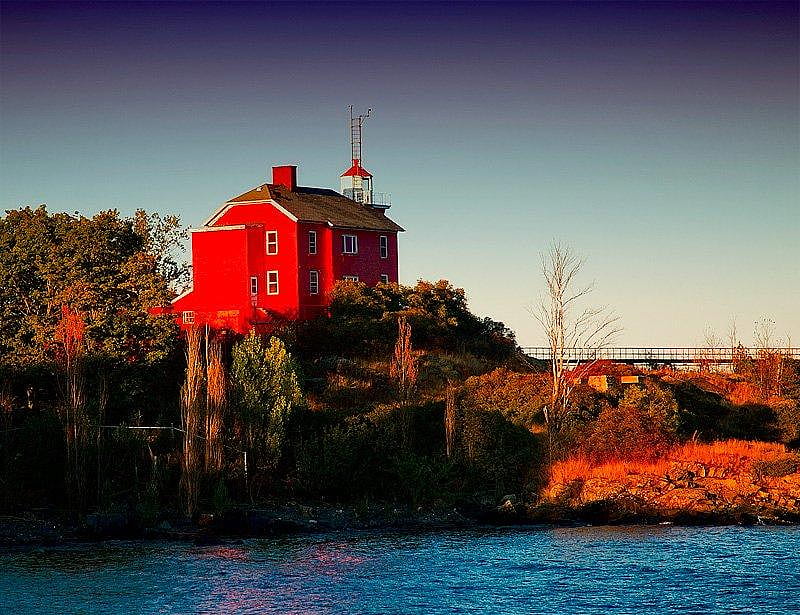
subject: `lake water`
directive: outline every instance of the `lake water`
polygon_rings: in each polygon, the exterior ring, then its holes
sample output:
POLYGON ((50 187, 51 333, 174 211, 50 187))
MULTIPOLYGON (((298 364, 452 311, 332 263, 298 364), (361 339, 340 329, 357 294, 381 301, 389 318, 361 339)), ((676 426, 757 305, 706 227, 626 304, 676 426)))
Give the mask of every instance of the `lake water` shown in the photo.
POLYGON ((800 613, 800 527, 736 527, 702 528, 658 526, 654 527, 614 527, 498 529, 428 532, 357 532, 252 540, 209 547, 167 542, 112 542, 0 554, 0 610, 9 613, 395 613, 429 614, 442 613, 601 613, 800 613))

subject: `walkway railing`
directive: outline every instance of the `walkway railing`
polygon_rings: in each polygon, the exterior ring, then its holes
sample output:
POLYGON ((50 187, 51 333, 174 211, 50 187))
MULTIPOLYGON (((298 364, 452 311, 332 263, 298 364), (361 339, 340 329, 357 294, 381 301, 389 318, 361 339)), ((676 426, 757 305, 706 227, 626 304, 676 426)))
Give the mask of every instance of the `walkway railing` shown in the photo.
MULTIPOLYGON (((565 359, 571 362, 585 362, 597 360, 610 360, 615 362, 668 364, 677 363, 731 363, 735 360, 759 358, 765 349, 739 347, 734 348, 674 347, 611 347, 599 349, 581 348, 565 349, 565 359)), ((523 353, 532 358, 549 361, 551 357, 551 349, 547 347, 522 347, 523 353)), ((778 353, 787 358, 800 359, 800 347, 771 349, 767 352, 778 353)))

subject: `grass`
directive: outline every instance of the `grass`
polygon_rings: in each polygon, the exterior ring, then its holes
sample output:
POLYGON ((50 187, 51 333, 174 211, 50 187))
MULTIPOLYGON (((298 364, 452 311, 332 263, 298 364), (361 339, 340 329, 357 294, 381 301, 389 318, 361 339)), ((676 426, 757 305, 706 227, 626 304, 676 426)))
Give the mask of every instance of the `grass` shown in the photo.
POLYGON ((788 454, 787 448, 783 444, 734 440, 709 443, 688 442, 674 447, 659 459, 649 462, 614 460, 595 465, 585 457, 575 456, 556 463, 550 469, 550 485, 568 484, 576 480, 587 480, 595 478, 610 480, 622 480, 631 475, 665 475, 673 463, 697 463, 707 466, 733 468, 740 470, 749 469, 754 462, 770 461, 788 454))

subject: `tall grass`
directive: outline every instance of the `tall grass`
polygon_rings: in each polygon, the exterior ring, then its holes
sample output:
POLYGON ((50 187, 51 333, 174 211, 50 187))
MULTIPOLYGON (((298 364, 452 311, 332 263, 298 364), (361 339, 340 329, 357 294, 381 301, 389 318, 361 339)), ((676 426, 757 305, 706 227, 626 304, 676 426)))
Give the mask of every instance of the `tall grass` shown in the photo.
POLYGON ((688 442, 671 448, 660 458, 650 462, 630 461, 619 459, 596 464, 584 456, 575 456, 553 464, 550 469, 550 484, 567 484, 577 480, 587 480, 597 478, 609 480, 621 480, 630 475, 651 475, 658 476, 666 474, 673 463, 696 463, 711 467, 722 467, 742 471, 749 469, 755 462, 772 460, 786 454, 788 449, 782 444, 736 440, 728 440, 710 443, 688 442))

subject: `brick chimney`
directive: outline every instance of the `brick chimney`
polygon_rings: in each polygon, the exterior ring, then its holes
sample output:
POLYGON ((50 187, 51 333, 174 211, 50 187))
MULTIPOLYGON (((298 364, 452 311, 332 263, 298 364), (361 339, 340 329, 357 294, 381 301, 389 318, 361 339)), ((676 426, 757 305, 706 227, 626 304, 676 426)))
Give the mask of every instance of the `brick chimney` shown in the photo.
POLYGON ((295 190, 297 186, 297 166, 293 165, 284 165, 282 166, 276 166, 272 167, 272 183, 276 185, 281 185, 291 191, 295 190))

